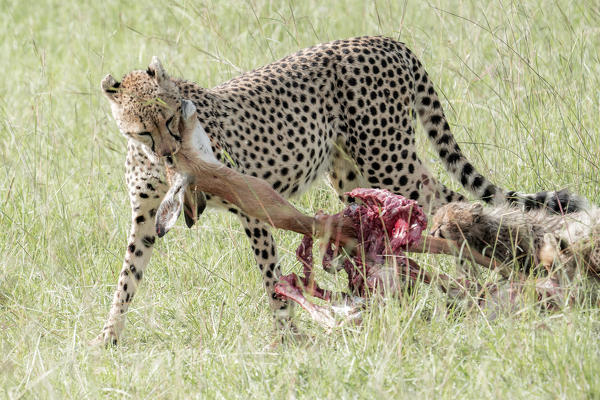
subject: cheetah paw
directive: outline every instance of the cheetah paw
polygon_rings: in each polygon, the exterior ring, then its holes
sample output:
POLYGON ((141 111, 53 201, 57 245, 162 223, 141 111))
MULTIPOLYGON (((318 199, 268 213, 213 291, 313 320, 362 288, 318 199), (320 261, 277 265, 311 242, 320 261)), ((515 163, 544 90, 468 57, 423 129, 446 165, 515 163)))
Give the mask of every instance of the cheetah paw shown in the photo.
POLYGON ((103 346, 105 347, 114 346, 118 346, 118 339, 114 332, 110 330, 105 329, 95 338, 90 341, 89 344, 90 346, 97 347, 103 346))

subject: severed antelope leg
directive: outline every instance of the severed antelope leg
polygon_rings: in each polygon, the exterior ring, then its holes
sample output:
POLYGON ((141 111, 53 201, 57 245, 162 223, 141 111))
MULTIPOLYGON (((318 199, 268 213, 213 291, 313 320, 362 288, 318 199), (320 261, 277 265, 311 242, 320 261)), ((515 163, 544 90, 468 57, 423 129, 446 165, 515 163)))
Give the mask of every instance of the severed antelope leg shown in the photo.
MULTIPOLYGON (((442 254, 456 256, 457 252, 459 248, 458 244, 454 241, 431 236, 427 236, 423 235, 420 240, 416 243, 409 245, 406 249, 407 252, 419 253, 442 254)), ((482 266, 491 269, 496 269, 499 267, 499 263, 495 260, 481 254, 475 251, 471 251, 470 254, 473 261, 482 266)))

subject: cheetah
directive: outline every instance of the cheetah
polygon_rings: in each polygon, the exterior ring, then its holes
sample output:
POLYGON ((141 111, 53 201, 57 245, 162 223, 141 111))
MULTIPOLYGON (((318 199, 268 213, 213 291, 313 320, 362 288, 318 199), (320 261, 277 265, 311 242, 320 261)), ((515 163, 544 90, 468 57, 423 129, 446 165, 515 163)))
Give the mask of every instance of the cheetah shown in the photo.
MULTIPOLYGON (((590 271, 595 274, 600 264, 600 208, 587 206, 585 210, 565 215, 551 215, 541 210, 524 210, 506 206, 492 207, 483 207, 481 203, 454 202, 441 207, 433 217, 430 234, 434 237, 455 241, 460 245, 466 244, 474 251, 494 258, 507 265, 515 265, 518 272, 528 273, 550 272, 554 267, 562 265, 571 276, 578 261, 583 261, 590 271), (531 270, 542 265, 546 270, 531 270)), ((580 204, 584 203, 585 199, 579 199, 580 204)))
MULTIPOLYGON (((127 138, 126 179, 132 211, 132 223, 123 264, 107 322, 97 340, 107 343, 116 343, 122 331, 126 312, 149 262, 156 236, 154 225, 157 208, 169 187, 165 179, 164 159, 179 150, 181 138, 179 132, 182 98, 192 101, 215 156, 220 162, 244 174, 266 180, 276 192, 287 198, 301 194, 322 175, 328 174, 331 185, 343 199, 343 194, 357 187, 383 188, 417 201, 432 212, 446 203, 464 199, 463 195, 449 189, 435 179, 416 154, 414 118, 418 115, 426 134, 448 171, 472 194, 490 204, 517 202, 529 208, 543 206, 556 210, 567 208, 568 198, 557 198, 553 192, 525 195, 500 189, 483 177, 465 157, 452 135, 437 94, 423 66, 405 44, 387 37, 360 37, 316 45, 239 76, 211 89, 205 89, 192 82, 169 77, 158 60, 154 58, 147 70, 131 71, 119 82, 109 75, 102 80, 101 87, 109 102, 118 127, 127 138)), ((267 224, 249 216, 222 199, 198 192, 192 202, 185 207, 186 224, 191 227, 207 205, 222 207, 238 215, 250 241, 277 324, 287 324, 292 312, 291 305, 276 295, 272 287, 281 275, 276 246, 267 224)))

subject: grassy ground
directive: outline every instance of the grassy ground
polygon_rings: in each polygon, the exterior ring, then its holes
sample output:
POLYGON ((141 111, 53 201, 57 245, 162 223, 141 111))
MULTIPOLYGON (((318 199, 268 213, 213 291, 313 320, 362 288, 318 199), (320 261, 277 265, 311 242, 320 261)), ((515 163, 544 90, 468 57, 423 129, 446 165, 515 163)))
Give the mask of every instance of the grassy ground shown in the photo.
MULTIPOLYGON (((98 88, 101 77, 110 72, 116 76, 147 65, 152 55, 159 55, 168 70, 209 87, 313 43, 365 34, 383 34, 402 39, 420 56, 441 94, 455 134, 476 166, 496 183, 508 188, 530 191, 567 186, 597 201, 599 137, 598 128, 600 59, 600 9, 594 1, 439 1, 350 0, 331 2, 288 0, 209 1, 161 0, 146 4, 138 1, 0 1, 3 22, 0 37, 0 177, 0 398, 469 398, 600 398, 600 356, 598 310, 575 309, 548 315, 529 308, 519 315, 490 322, 475 316, 456 318, 446 315, 439 293, 422 287, 409 301, 394 301, 371 310, 363 325, 326 334, 299 310, 298 323, 312 339, 306 343, 272 347, 271 317, 249 246, 236 219, 210 211, 193 231, 180 225, 158 244, 143 284, 131 308, 121 346, 113 349, 90 348, 85 344, 99 333, 109 308, 125 248, 130 212, 123 179, 125 143, 98 88)), ((295 202, 305 211, 341 209, 330 190, 323 183, 295 202)), ((299 268, 292 255, 300 237, 277 232, 285 272, 299 268)), ((441 179, 454 186, 423 141, 421 151, 441 179)), ((420 263, 431 268, 452 268, 450 261, 426 256, 420 263)))

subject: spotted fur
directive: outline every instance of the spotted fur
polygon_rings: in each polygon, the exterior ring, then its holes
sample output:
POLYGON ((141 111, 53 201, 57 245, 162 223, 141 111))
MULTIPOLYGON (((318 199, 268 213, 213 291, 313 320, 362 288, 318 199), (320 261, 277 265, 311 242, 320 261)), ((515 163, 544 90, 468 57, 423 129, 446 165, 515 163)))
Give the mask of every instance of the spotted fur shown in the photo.
MULTIPOLYGON (((361 37, 317 45, 242 75, 212 89, 205 89, 192 82, 169 77, 156 58, 146 71, 133 71, 118 82, 109 75, 102 81, 102 89, 110 101, 112 113, 120 129, 129 139, 126 176, 133 213, 133 218, 128 249, 109 317, 100 339, 105 342, 116 341, 122 330, 123 318, 150 257, 155 235, 153 230, 156 208, 167 190, 160 156, 168 156, 178 150, 180 143, 178 128, 182 99, 190 99, 197 108, 200 122, 211 140, 212 150, 219 160, 243 173, 264 179, 277 191, 287 197, 302 193, 323 174, 328 174, 331 184, 340 196, 356 187, 384 188, 418 201, 426 208, 434 210, 451 201, 462 200, 463 196, 448 189, 433 177, 416 153, 414 116, 418 115, 426 134, 446 168, 469 192, 489 203, 498 204, 508 201, 548 203, 553 194, 535 197, 502 190, 483 177, 465 157, 452 135, 437 94, 424 68, 415 56, 404 44, 386 37, 361 37)), ((207 194, 206 200, 209 205, 224 205, 239 214, 253 248, 272 307, 282 317, 289 315, 290 307, 273 293, 273 285, 280 274, 276 245, 266 226, 207 194)))
MULTIPOLYGON (((507 206, 483 207, 481 203, 452 202, 442 207, 433 216, 431 227, 431 236, 455 241, 460 245, 466 244, 470 249, 498 260, 507 265, 515 265, 519 271, 528 272, 541 265, 551 267, 559 257, 564 259, 575 253, 587 259, 593 258, 598 252, 597 241, 600 231, 600 209, 593 207, 577 212, 563 215, 549 214, 541 210, 525 210, 507 206)), ((598 265, 597 260, 588 260, 595 269, 598 265)))

